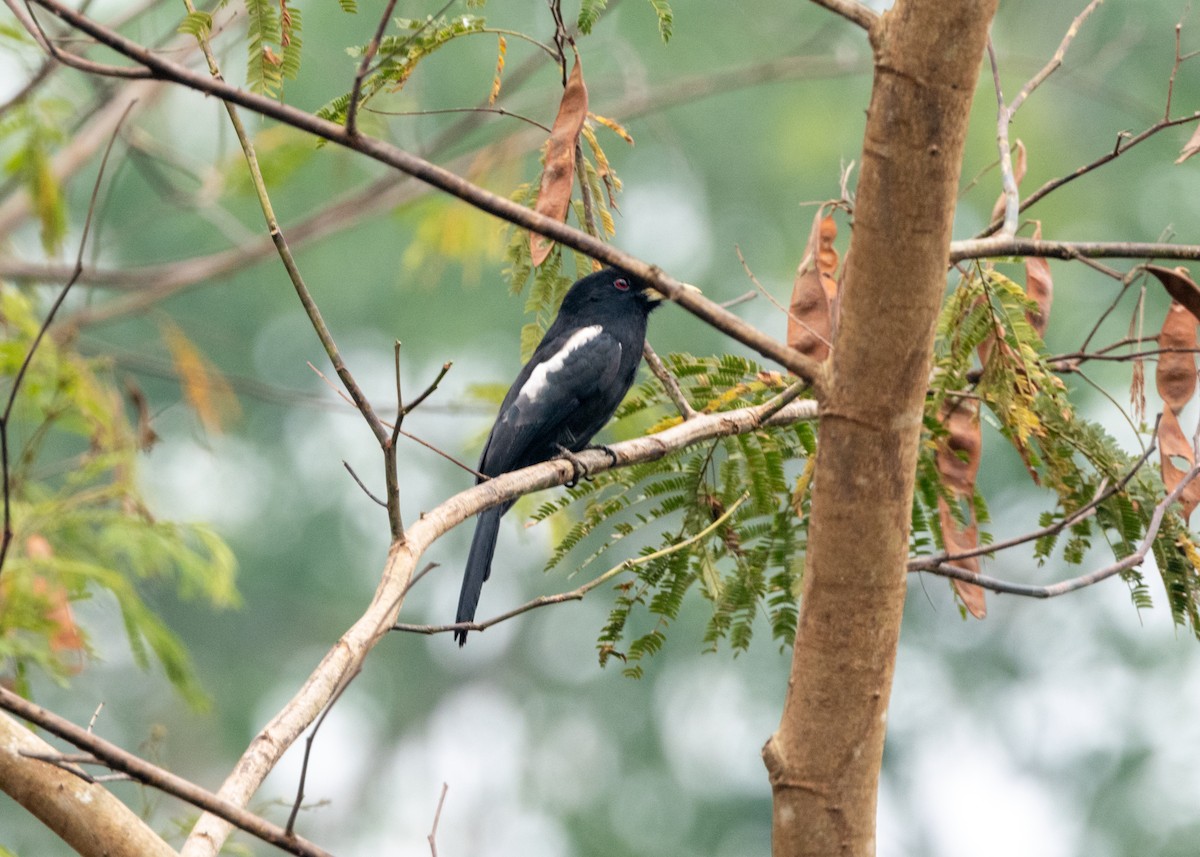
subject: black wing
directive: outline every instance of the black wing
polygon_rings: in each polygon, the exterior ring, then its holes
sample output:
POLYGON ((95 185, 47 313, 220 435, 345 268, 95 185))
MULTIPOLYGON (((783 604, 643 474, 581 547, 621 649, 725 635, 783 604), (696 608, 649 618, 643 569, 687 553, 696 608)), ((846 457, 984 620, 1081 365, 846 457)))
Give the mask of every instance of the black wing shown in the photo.
POLYGON ((481 458, 480 472, 492 476, 547 460, 558 454, 558 445, 574 450, 582 449, 610 418, 626 392, 627 385, 619 379, 623 352, 620 342, 596 324, 566 332, 541 343, 507 394, 481 458))

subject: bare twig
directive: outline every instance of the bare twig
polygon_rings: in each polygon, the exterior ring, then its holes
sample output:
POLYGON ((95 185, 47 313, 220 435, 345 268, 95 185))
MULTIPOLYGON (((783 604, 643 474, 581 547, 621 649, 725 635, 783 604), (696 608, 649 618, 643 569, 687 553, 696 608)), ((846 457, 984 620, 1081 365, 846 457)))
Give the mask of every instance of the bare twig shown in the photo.
POLYGON ((373 108, 363 108, 368 112, 378 115, 389 116, 421 116, 466 113, 495 114, 505 117, 515 118, 541 130, 548 134, 552 132, 551 128, 534 119, 515 112, 502 107, 486 106, 430 109, 403 111, 392 111, 373 108))
POLYGON ((430 832, 427 837, 431 853, 431 857, 438 857, 438 854, 436 841, 438 828, 446 797, 448 790, 448 783, 443 783, 441 791, 435 812, 430 832))
POLYGON ((651 372, 659 381, 683 419, 690 419, 697 413, 685 396, 677 380, 661 360, 648 341, 644 343, 643 356, 651 372))
MULTIPOLYGON (((1200 121, 1200 110, 1190 115, 1173 119, 1160 120, 1135 136, 1119 135, 1113 150, 1063 176, 1047 182, 1027 196, 1020 205, 1020 211, 1024 212, 1052 192, 1073 181, 1112 161, 1132 148, 1168 128, 1200 121)), ((993 234, 1003 226, 1003 218, 997 218, 974 238, 980 239, 993 234)), ((1171 256, 1161 258, 1177 258, 1171 256)))
POLYGON ((652 287, 710 325, 811 382, 819 394, 823 392, 828 369, 819 362, 786 346, 704 297, 692 291, 657 268, 572 227, 484 189, 439 166, 385 142, 359 134, 350 136, 344 127, 269 98, 243 90, 170 61, 55 0, 31 0, 68 23, 161 76, 185 86, 215 96, 353 150, 432 185, 480 209, 613 266, 620 267, 648 282, 652 287))
POLYGON ((411 402, 403 406, 402 413, 406 415, 412 412, 426 400, 431 394, 437 390, 441 382, 445 377, 453 365, 453 361, 447 361, 442 366, 438 374, 426 389, 411 402))
POLYGON ((98 703, 88 723, 87 728, 89 732, 93 731, 96 722, 104 706, 104 701, 98 703))
POLYGON ((942 565, 997 552, 1062 532, 1077 523, 1091 516, 1100 505, 1115 495, 1122 492, 1136 474, 1147 461, 1156 448, 1155 443, 1151 442, 1129 471, 1119 480, 1098 493, 1091 501, 1057 522, 1029 533, 999 542, 951 554, 944 552, 910 561, 907 568, 910 572, 931 570, 942 565))
POLYGON ((731 299, 722 302, 721 304, 724 308, 729 309, 740 304, 748 302, 757 298, 759 293, 756 290, 752 289, 743 294, 731 299))
POLYGON ((996 137, 999 154, 999 164, 1005 201, 1003 221, 998 234, 1003 237, 1009 237, 1015 234, 1018 223, 1019 209, 1019 191, 1013 167, 1008 130, 1014 112, 1005 105, 999 73, 998 62, 992 41, 989 36, 987 47, 987 52, 992 73, 997 103, 996 137))
POLYGON ((72 274, 56 297, 32 341, 13 379, 3 411, 0 415, 0 477, 2 481, 3 505, 3 527, 0 533, 0 574, 8 555, 13 537, 11 514, 10 456, 8 431, 14 406, 22 384, 38 348, 81 271, 83 256, 92 224, 99 191, 113 146, 121 125, 132 107, 132 103, 126 109, 114 130, 105 149, 93 187, 72 274))
POLYGON ((873 27, 879 18, 878 14, 865 5, 855 0, 812 0, 817 4, 861 27, 869 32, 873 27))
POLYGON ((1034 90, 1062 65, 1066 52, 1085 21, 1104 0, 1092 0, 1082 12, 1074 18, 1063 37, 1051 60, 1028 81, 1013 100, 1008 109, 1010 119, 1034 90))
POLYGON ((343 460, 344 467, 362 491, 375 503, 385 509, 387 508, 387 502, 379 498, 369 490, 348 462, 343 460))
POLYGON ((763 286, 749 266, 739 246, 735 244, 735 252, 747 276, 760 294, 767 298, 770 303, 787 316, 787 318, 804 328, 810 334, 832 350, 832 345, 829 340, 793 313, 777 299, 763 286))
POLYGON ((318 732, 330 712, 352 682, 362 672, 360 663, 356 670, 344 677, 340 685, 332 696, 319 717, 318 717, 305 741, 305 746, 295 800, 291 809, 285 829, 289 836, 294 836, 294 828, 297 817, 303 803, 304 792, 312 749, 318 732))
POLYGON ((943 564, 918 570, 946 577, 967 581, 995 592, 1034 598, 1052 598, 1085 588, 1140 565, 1144 561, 1152 546, 1167 510, 1182 494, 1187 485, 1200 474, 1200 465, 1188 471, 1174 490, 1155 507, 1144 538, 1137 550, 1123 559, 1086 574, 1053 584, 1041 586, 1017 583, 981 575, 950 565, 943 564))
POLYGON ((301 837, 288 835, 282 828, 220 798, 181 777, 140 758, 0 686, 0 707, 40 727, 90 754, 101 763, 136 780, 220 817, 255 837, 300 857, 332 857, 327 852, 301 837))
POLYGON ((387 0, 384 11, 381 16, 375 32, 363 55, 353 82, 350 95, 350 99, 346 112, 345 127, 348 134, 352 136, 357 134, 356 118, 363 82, 367 75, 371 64, 377 53, 384 34, 396 4, 396 0, 387 0))
POLYGON ((990 237, 976 238, 950 242, 950 263, 973 259, 1013 256, 1031 256, 1069 260, 1090 258, 1165 259, 1200 260, 1200 245, 1190 245, 1148 242, 1086 242, 1035 240, 1018 236, 1007 237, 998 235, 990 237))

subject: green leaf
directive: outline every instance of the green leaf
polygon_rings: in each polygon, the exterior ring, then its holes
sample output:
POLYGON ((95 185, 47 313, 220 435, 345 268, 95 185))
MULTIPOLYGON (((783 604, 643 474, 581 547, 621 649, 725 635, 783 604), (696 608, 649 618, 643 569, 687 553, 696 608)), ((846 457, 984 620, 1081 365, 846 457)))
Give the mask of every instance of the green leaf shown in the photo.
POLYGON ((673 33, 673 14, 668 0, 649 0, 654 10, 658 20, 658 25, 660 36, 663 42, 668 43, 673 33))
POLYGON ((177 29, 179 33, 191 35, 201 42, 210 35, 213 19, 211 13, 204 11, 195 11, 187 14, 177 29))
POLYGON ((577 21, 577 25, 581 33, 585 34, 589 34, 607 5, 607 0, 583 0, 577 21))

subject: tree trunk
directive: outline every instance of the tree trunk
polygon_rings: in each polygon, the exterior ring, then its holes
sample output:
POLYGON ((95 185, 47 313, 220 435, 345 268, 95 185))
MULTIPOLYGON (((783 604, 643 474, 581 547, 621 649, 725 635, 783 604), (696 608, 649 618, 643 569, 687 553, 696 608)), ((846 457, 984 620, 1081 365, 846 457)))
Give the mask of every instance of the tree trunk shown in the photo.
POLYGON ((906 564, 915 470, 936 317, 945 287, 949 244, 970 107, 997 0, 901 0, 874 25, 875 75, 864 142, 853 229, 842 288, 840 325, 832 354, 831 377, 821 405, 820 438, 812 500, 807 561, 788 693, 779 729, 763 750, 774 794, 773 855, 874 855, 876 798, 890 692, 906 586, 906 564))

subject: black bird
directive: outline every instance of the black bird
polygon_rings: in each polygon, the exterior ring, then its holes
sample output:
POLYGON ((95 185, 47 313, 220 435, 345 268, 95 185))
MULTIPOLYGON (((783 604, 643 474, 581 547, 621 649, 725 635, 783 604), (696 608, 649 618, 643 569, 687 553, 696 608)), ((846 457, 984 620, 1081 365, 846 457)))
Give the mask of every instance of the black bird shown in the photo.
MULTIPOLYGON (((643 350, 649 314, 662 297, 640 279, 616 268, 607 268, 578 280, 565 294, 557 316, 506 395, 481 456, 478 471, 488 478, 584 449, 596 433, 608 422, 634 381, 643 350)), ((456 622, 470 622, 474 618, 483 583, 489 578, 501 517, 512 506, 511 502, 479 513, 461 590, 456 622)), ((466 630, 456 630, 455 637, 461 647, 466 640, 466 630)))

